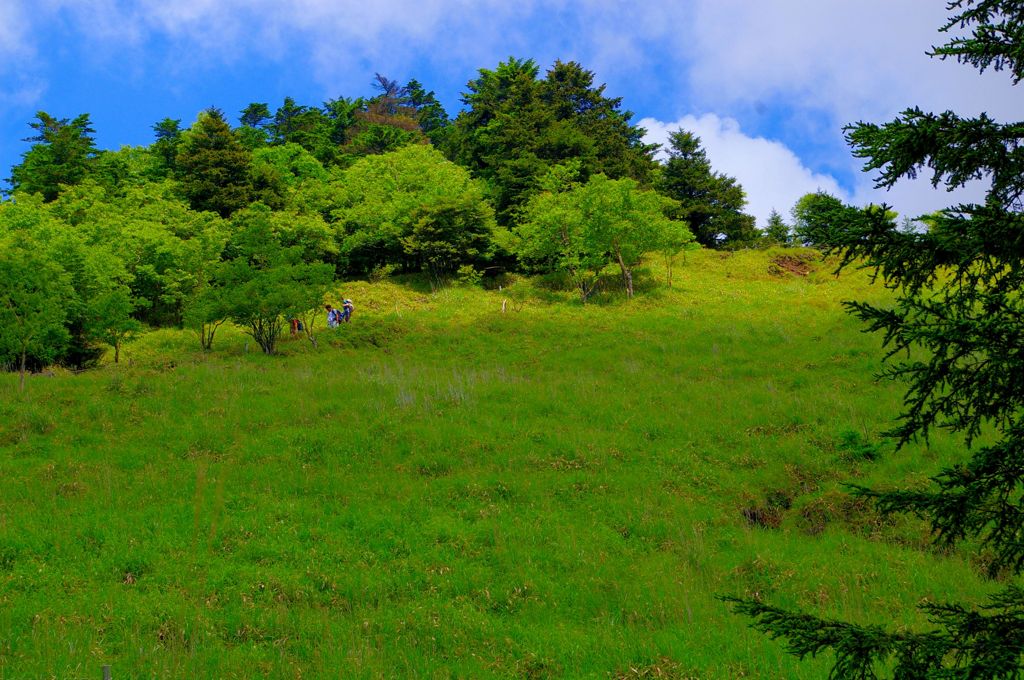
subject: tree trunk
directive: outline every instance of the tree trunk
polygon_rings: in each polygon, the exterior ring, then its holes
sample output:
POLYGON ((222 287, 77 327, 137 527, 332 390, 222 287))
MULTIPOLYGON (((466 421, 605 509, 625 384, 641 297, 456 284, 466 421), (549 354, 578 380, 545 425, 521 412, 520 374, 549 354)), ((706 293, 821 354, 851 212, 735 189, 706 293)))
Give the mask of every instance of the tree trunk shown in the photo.
POLYGON ((212 349, 212 344, 214 340, 214 336, 219 326, 225 321, 210 322, 203 322, 200 326, 200 330, 201 346, 204 351, 208 351, 212 349))
POLYGON ((276 319, 272 319, 260 317, 248 322, 251 330, 250 334, 259 345, 264 353, 270 355, 275 354, 276 343, 281 331, 280 322, 276 319))
POLYGON ((582 304, 586 304, 587 301, 596 289, 600 281, 599 277, 595 277, 590 286, 585 278, 580 279, 578 287, 580 291, 582 304))
POLYGON ((115 364, 119 364, 119 356, 120 342, 116 342, 114 343, 115 355, 115 364))
POLYGON ((626 266, 622 258, 621 253, 616 253, 617 260, 620 267, 625 289, 627 294, 627 298, 632 298, 633 294, 633 282, 631 269, 626 266))
POLYGON ((307 338, 316 349, 318 349, 318 341, 314 334, 312 324, 305 321, 303 323, 303 332, 307 338))

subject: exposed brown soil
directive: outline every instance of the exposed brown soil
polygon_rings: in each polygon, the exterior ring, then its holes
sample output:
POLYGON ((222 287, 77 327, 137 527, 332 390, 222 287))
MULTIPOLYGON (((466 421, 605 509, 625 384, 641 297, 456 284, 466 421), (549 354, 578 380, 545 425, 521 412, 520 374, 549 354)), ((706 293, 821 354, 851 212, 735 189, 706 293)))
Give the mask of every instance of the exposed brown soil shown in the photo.
POLYGON ((800 276, 806 276, 815 270, 810 257, 806 256, 788 255, 780 255, 773 258, 768 267, 769 273, 776 275, 790 274, 800 276))

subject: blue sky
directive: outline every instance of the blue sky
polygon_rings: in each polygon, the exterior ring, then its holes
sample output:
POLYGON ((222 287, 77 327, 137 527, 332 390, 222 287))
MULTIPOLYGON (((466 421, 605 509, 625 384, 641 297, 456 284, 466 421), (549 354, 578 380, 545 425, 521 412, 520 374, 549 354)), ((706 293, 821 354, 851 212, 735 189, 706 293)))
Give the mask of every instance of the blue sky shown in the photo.
POLYGON ((773 207, 786 214, 798 196, 821 187, 857 204, 885 200, 907 215, 950 204, 950 197, 918 181, 881 195, 842 143, 841 125, 861 119, 882 122, 911 104, 928 110, 987 111, 998 118, 1020 117, 1020 94, 1001 73, 979 77, 968 67, 927 58, 925 50, 944 39, 936 32, 946 14, 941 0, 817 0, 649 0, 645 2, 545 0, 294 0, 0 0, 0 176, 5 177, 29 145, 22 141, 37 110, 68 119, 86 111, 91 115, 101 148, 151 143, 153 123, 168 116, 189 125, 203 107, 218 106, 233 119, 249 101, 268 102, 273 109, 288 95, 307 105, 335 97, 369 95, 375 71, 403 82, 414 77, 433 90, 454 116, 467 80, 509 56, 533 58, 545 69, 557 58, 579 61, 648 128, 650 141, 663 141, 669 132, 683 126, 701 135, 714 167, 740 179, 760 224, 773 207))

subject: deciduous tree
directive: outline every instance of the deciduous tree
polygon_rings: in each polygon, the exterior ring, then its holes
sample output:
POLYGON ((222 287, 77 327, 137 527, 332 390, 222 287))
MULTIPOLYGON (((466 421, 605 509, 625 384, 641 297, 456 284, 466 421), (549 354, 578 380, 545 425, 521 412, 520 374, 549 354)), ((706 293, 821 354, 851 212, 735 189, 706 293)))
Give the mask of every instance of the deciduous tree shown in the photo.
POLYGON ((123 345, 140 331, 143 326, 131 316, 135 308, 135 304, 131 297, 130 289, 125 284, 112 284, 96 295, 86 303, 86 315, 89 333, 94 339, 109 345, 114 349, 114 362, 119 363, 120 352, 123 345))
POLYGON ((631 298, 634 292, 633 271, 645 254, 659 250, 671 236, 668 232, 671 227, 675 236, 680 236, 678 223, 674 224, 665 214, 675 206, 675 202, 651 190, 642 190, 634 179, 611 180, 599 173, 577 190, 580 194, 580 208, 595 245, 608 253, 608 257, 619 269, 627 297, 631 298))
POLYGON ((855 208, 845 205, 841 200, 826 192, 821 190, 805 195, 798 199, 791 211, 794 225, 794 240, 800 245, 808 247, 827 244, 835 240, 836 236, 833 232, 846 222, 856 219, 858 212, 855 208))
POLYGON ((410 232, 400 240, 406 253, 420 262, 422 268, 429 272, 435 280, 440 280, 450 275, 462 266, 482 265, 485 260, 493 239, 494 219, 493 209, 478 196, 469 195, 442 199, 419 208, 411 215, 412 227, 410 232))
POLYGON ((16 359, 19 369, 19 390, 24 390, 27 359, 31 356, 41 361, 52 361, 60 356, 69 338, 66 326, 66 306, 73 293, 67 275, 57 263, 49 259, 34 246, 13 242, 0 236, 0 356, 16 359))
POLYGON ((333 268, 327 264, 302 262, 301 247, 285 247, 275 232, 269 208, 260 204, 255 204, 235 217, 237 231, 225 249, 229 259, 220 266, 214 278, 214 288, 217 292, 215 309, 226 311, 229 319, 242 326, 267 355, 275 353, 285 319, 315 307, 321 303, 333 279, 333 268))
POLYGON ((666 283, 671 288, 673 284, 673 274, 675 262, 679 254, 687 250, 696 249, 700 247, 696 242, 694 236, 685 223, 677 220, 670 220, 665 225, 661 240, 659 244, 659 250, 664 258, 666 270, 666 283))
POLYGON ((362 158, 346 171, 336 184, 338 205, 332 212, 332 218, 342 229, 341 255, 351 273, 366 273, 379 265, 400 264, 412 269, 423 263, 418 255, 411 255, 401 240, 411 236, 417 223, 427 217, 421 228, 426 229, 445 210, 460 206, 461 218, 476 214, 484 222, 471 224, 474 235, 481 236, 488 232, 487 215, 491 213, 483 197, 483 188, 466 170, 451 162, 430 146, 412 145, 390 153, 362 158))
POLYGON ((557 167, 542 180, 542 184, 554 188, 532 198, 523 212, 522 222, 512 230, 511 249, 526 262, 547 271, 559 271, 567 274, 580 293, 581 301, 586 302, 596 288, 601 271, 610 264, 618 265, 627 297, 633 296, 633 270, 645 254, 667 248, 671 240, 684 245, 688 232, 685 226, 666 218, 666 212, 674 207, 674 202, 650 190, 642 190, 636 180, 626 179, 612 180, 599 173, 584 184, 571 182, 563 167, 557 167))

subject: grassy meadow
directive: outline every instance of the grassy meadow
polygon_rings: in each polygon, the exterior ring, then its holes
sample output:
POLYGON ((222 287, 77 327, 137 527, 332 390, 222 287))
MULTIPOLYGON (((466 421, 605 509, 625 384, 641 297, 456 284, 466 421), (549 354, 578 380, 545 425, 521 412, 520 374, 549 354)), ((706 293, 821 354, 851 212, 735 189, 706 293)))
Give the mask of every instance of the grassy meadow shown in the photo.
POLYGON ((901 386, 873 380, 880 365, 879 343, 841 310, 841 299, 883 299, 887 293, 856 271, 835 278, 826 263, 804 277, 770 264, 781 252, 700 252, 677 264, 671 289, 656 262, 640 278, 632 302, 611 291, 587 306, 537 280, 518 279, 499 290, 454 287, 433 291, 415 282, 353 282, 336 291, 357 304, 352 325, 319 333, 320 347, 286 338, 278 356, 263 356, 238 330, 222 329, 209 355, 187 331, 153 331, 124 349, 121 362, 85 372, 32 376, 21 398, 15 374, 0 375, 0 678, 100 678, 103 664, 121 678, 507 677, 820 678, 829 658, 798 662, 715 599, 716 594, 747 595, 831 617, 919 628, 928 624, 914 607, 923 600, 976 600, 1000 585, 984 579, 984 560, 968 551, 945 555, 930 547, 926 528, 913 519, 885 519, 844 493, 843 483, 918 484, 959 455, 956 441, 942 436, 896 453, 878 437, 901 408, 901 386))

